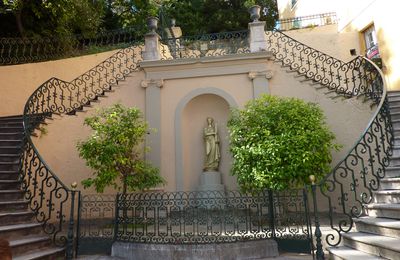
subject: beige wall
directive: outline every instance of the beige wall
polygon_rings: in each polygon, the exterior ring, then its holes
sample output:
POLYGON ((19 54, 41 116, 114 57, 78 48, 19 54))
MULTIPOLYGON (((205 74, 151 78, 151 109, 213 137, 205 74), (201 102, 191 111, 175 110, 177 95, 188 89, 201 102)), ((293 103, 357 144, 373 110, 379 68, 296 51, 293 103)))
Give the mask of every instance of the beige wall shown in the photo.
MULTIPOLYGON (((39 138, 35 138, 39 151, 51 167, 66 184, 86 178, 90 176, 91 170, 86 167, 84 161, 79 158, 76 149, 76 142, 85 138, 89 134, 89 130, 82 126, 84 118, 96 108, 119 102, 129 106, 137 106, 144 111, 145 105, 145 89, 140 85, 141 81, 150 77, 165 76, 161 90, 161 174, 168 181, 163 189, 169 191, 176 190, 177 175, 176 158, 176 125, 177 109, 187 97, 191 97, 184 105, 180 115, 181 119, 180 129, 181 147, 183 154, 183 188, 187 190, 194 190, 199 183, 199 175, 201 171, 204 153, 203 140, 201 133, 207 116, 213 116, 219 124, 223 155, 220 169, 223 176, 223 182, 228 189, 234 189, 236 185, 235 178, 229 175, 231 159, 228 150, 226 123, 228 116, 229 103, 241 107, 253 97, 252 82, 247 71, 260 71, 271 70, 273 75, 269 82, 270 94, 282 96, 298 97, 311 102, 320 103, 326 115, 328 123, 337 136, 337 142, 344 146, 342 150, 334 154, 334 162, 340 161, 351 147, 367 124, 371 116, 372 112, 367 104, 362 104, 361 100, 350 100, 332 99, 325 94, 325 90, 318 90, 306 83, 302 83, 290 73, 265 57, 254 57, 250 56, 246 59, 240 59, 230 58, 226 60, 222 57, 200 62, 189 60, 184 64, 174 64, 170 61, 156 62, 151 66, 142 71, 134 73, 118 86, 114 92, 110 93, 98 103, 94 103, 94 108, 88 108, 74 116, 55 117, 53 121, 48 119, 47 134, 39 138), (212 93, 213 89, 227 94, 234 102, 227 100, 226 96, 212 93), (173 77, 182 74, 186 77, 173 77), (200 71, 205 74, 199 76, 200 71)), ((94 190, 86 190, 85 193, 90 193, 94 190)), ((78 188, 82 189, 80 184, 78 188)))
POLYGON ((53 77, 59 78, 66 81, 69 81, 82 74, 107 58, 117 51, 113 51, 96 54, 59 60, 10 66, 0 66, 1 89, 0 106, 0 116, 19 115, 23 113, 25 103, 31 94, 44 82, 53 77))
POLYGON ((357 53, 360 53, 360 49, 359 34, 353 31, 338 33, 338 24, 332 24, 334 25, 329 25, 311 28, 307 28, 303 29, 286 31, 284 33, 297 40, 315 49, 323 52, 336 58, 346 62, 354 58, 354 57, 350 55, 350 49, 356 49, 357 53))
POLYGON ((377 35, 379 50, 384 66, 383 71, 388 81, 388 88, 391 90, 400 90, 400 51, 398 47, 400 46, 400 35, 398 32, 398 26, 394 19, 398 16, 398 11, 395 5, 395 1, 387 0, 370 0, 366 1, 358 0, 353 1, 346 1, 342 4, 338 6, 341 19, 341 23, 339 25, 340 32, 346 32, 353 31, 359 33, 360 39, 362 31, 372 24, 374 24, 377 35))

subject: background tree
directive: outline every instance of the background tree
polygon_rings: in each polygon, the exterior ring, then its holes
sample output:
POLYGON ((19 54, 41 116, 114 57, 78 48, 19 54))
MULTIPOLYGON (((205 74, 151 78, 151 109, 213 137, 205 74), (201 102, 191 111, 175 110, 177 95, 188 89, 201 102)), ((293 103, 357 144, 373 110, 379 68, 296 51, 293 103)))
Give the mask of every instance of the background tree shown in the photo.
POLYGON ((281 98, 266 95, 251 101, 242 110, 234 109, 228 122, 230 134, 230 149, 234 159, 232 167, 232 174, 236 176, 240 187, 245 191, 260 191, 265 189, 282 190, 295 187, 300 187, 309 182, 309 175, 315 175, 318 181, 330 172, 331 153, 332 149, 339 149, 338 145, 334 144, 334 135, 329 129, 325 122, 323 113, 317 104, 307 103, 299 99, 291 98, 281 98))
POLYGON ((120 189, 122 183, 122 192, 141 190, 156 186, 164 182, 159 174, 158 169, 153 167, 142 159, 143 153, 143 143, 144 137, 147 132, 147 123, 143 121, 141 111, 136 108, 126 108, 120 104, 117 104, 108 108, 99 111, 96 115, 85 119, 85 125, 88 125, 93 131, 92 135, 85 141, 79 142, 77 145, 80 157, 86 160, 86 164, 94 170, 94 177, 83 180, 82 183, 85 188, 94 186, 97 192, 103 192, 108 185, 120 189))
POLYGON ((228 0, 224 1, 216 0, 171 0, 164 3, 165 11, 169 17, 176 18, 178 25, 182 28, 184 35, 191 35, 205 33, 214 33, 227 31, 244 30, 248 28, 248 24, 250 20, 248 10, 251 5, 257 4, 262 7, 261 17, 260 20, 266 21, 267 28, 272 29, 278 19, 278 14, 277 5, 275 0, 228 0))

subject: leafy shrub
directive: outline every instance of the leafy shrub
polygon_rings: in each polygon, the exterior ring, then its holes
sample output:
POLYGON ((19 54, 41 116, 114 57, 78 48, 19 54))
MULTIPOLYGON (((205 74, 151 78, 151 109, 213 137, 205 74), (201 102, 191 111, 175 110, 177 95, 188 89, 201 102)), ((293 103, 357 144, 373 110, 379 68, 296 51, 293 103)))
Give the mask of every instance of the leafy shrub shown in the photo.
POLYGON ((91 136, 85 141, 79 142, 77 145, 80 157, 86 160, 86 164, 94 170, 94 177, 83 180, 82 183, 85 188, 94 186, 97 192, 103 192, 106 186, 112 186, 115 188, 121 188, 120 185, 122 183, 123 192, 141 190, 156 186, 164 182, 159 174, 158 169, 153 167, 142 159, 144 149, 142 145, 144 137, 147 132, 147 123, 142 120, 142 114, 140 110, 136 108, 126 108, 119 103, 110 107, 98 111, 96 115, 85 119, 85 124, 92 128, 93 132, 91 136))
POLYGON ((230 131, 230 149, 233 155, 232 174, 236 176, 242 190, 252 192, 265 189, 282 190, 301 186, 309 182, 309 175, 315 175, 318 181, 330 171, 331 149, 339 149, 338 145, 333 143, 335 137, 324 121, 324 116, 322 111, 317 105, 293 98, 282 98, 265 95, 257 99, 250 101, 243 110, 234 109, 228 122, 228 127, 230 131))

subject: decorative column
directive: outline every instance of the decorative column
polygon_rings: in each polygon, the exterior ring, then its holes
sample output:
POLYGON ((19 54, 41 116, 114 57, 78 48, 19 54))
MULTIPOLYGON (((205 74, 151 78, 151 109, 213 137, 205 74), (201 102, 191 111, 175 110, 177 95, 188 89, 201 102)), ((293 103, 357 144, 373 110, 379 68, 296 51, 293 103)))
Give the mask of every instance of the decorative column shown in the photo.
POLYGON ((162 79, 155 80, 151 79, 149 80, 144 80, 141 82, 141 86, 146 89, 145 92, 145 117, 148 124, 150 128, 156 129, 156 132, 152 131, 147 135, 145 141, 146 145, 151 149, 145 156, 146 161, 150 162, 154 166, 161 169, 161 110, 161 89, 164 83, 162 79))
POLYGON ((143 53, 143 59, 146 61, 155 60, 159 60, 161 59, 160 50, 160 43, 159 45, 160 36, 155 32, 150 32, 145 35, 145 50, 143 53))
POLYGON ((266 51, 267 47, 267 38, 264 30, 266 22, 264 21, 257 21, 260 17, 260 11, 261 7, 257 5, 251 7, 249 11, 252 22, 248 24, 248 27, 250 32, 249 43, 250 47, 250 51, 251 53, 263 51, 266 51))
POLYGON ((252 80, 253 90, 253 99, 260 97, 261 94, 270 94, 269 83, 269 79, 271 79, 273 75, 273 71, 267 70, 269 71, 253 72, 249 72, 248 77, 252 80))

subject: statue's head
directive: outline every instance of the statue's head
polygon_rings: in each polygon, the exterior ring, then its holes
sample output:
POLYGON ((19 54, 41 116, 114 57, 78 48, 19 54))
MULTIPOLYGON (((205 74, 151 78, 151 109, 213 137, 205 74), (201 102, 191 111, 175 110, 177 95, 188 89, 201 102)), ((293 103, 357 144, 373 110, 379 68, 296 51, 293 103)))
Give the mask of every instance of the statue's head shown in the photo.
POLYGON ((212 119, 214 118, 208 117, 207 116, 207 121, 208 125, 212 125, 214 120, 212 119))

